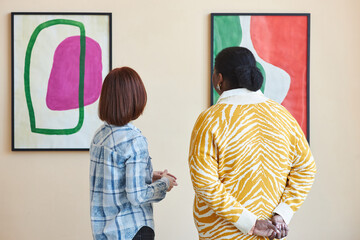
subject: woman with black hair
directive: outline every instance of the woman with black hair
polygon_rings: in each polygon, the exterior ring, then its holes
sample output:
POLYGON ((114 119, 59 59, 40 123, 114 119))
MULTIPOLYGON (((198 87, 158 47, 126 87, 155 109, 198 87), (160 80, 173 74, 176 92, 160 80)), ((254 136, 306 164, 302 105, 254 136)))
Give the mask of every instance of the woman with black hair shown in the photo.
POLYGON ((316 167, 307 141, 298 123, 284 107, 264 96, 260 89, 263 83, 263 77, 256 65, 256 61, 252 53, 248 49, 241 47, 232 47, 222 50, 215 59, 215 67, 212 79, 213 85, 220 96, 218 103, 201 113, 193 129, 190 147, 189 162, 191 177, 195 192, 194 211, 194 218, 199 234, 199 239, 269 239, 286 237, 288 233, 288 225, 293 215, 303 202, 311 188, 316 171, 316 167))

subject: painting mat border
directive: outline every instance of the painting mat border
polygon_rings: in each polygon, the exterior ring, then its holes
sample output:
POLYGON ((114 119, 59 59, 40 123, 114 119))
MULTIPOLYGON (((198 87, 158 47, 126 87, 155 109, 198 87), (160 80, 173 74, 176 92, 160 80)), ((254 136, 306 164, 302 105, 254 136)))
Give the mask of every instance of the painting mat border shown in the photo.
POLYGON ((14 85, 14 53, 14 19, 16 15, 70 15, 68 16, 75 15, 91 15, 95 16, 97 15, 104 16, 108 16, 109 20, 109 72, 112 68, 112 12, 11 12, 11 124, 12 122, 11 131, 11 151, 89 151, 89 148, 15 148, 15 136, 14 115, 15 111, 14 106, 15 108, 14 90, 15 92, 14 85))

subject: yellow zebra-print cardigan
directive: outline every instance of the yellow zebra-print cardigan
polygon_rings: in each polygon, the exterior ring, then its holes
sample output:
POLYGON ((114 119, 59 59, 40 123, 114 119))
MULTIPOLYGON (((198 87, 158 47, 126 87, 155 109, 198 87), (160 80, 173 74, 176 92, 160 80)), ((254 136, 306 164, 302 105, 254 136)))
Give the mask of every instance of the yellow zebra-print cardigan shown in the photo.
POLYGON ((194 209, 194 219, 199 235, 199 239, 212 239, 216 240, 229 239, 235 240, 242 239, 267 239, 267 238, 247 235, 258 219, 270 219, 274 213, 280 214, 287 224, 303 202, 313 184, 316 168, 308 143, 298 123, 283 106, 265 97, 260 91, 254 92, 244 89, 235 89, 224 92, 220 97, 218 103, 200 114, 192 132, 189 159, 190 174, 195 192, 194 209))

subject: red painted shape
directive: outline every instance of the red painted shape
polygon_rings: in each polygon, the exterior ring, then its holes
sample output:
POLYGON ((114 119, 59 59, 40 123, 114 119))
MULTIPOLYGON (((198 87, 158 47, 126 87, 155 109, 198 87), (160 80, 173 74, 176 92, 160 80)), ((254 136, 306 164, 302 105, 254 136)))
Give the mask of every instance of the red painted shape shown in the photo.
POLYGON ((307 96, 307 40, 307 16, 252 16, 250 29, 252 41, 255 49, 260 58, 273 65, 285 70, 291 77, 290 89, 282 104, 295 118, 298 122, 305 134, 307 133, 307 106, 306 102, 307 96))

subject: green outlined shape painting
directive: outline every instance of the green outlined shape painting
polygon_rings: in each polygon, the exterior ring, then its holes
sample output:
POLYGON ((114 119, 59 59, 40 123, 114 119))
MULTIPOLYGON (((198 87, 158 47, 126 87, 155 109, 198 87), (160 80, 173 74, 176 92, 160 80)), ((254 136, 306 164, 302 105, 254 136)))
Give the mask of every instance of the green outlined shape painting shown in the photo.
POLYGON ((85 28, 83 23, 77 21, 64 19, 53 19, 38 25, 32 34, 27 47, 26 51, 24 71, 24 85, 26 101, 28 109, 30 122, 31 131, 35 133, 50 135, 68 135, 73 134, 79 131, 83 125, 84 119, 84 84, 85 62, 86 38, 85 32, 85 28), (56 25, 61 25, 68 25, 78 27, 80 31, 80 46, 79 79, 79 94, 78 98, 79 116, 77 124, 74 128, 60 129, 54 129, 40 128, 36 127, 36 118, 30 92, 30 70, 31 56, 34 45, 38 36, 40 32, 46 28, 56 25))
POLYGON ((11 28, 12 98, 11 107, 12 126, 11 130, 12 136, 11 151, 88 151, 94 133, 103 123, 98 116, 98 110, 99 98, 104 78, 112 68, 112 14, 108 12, 11 12, 11 28))

